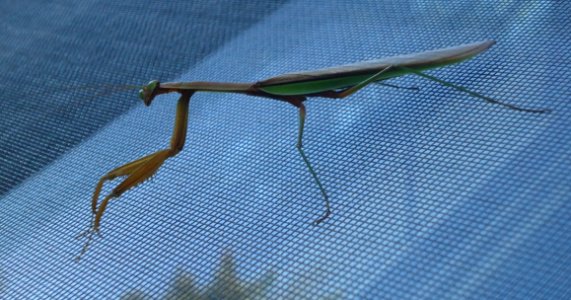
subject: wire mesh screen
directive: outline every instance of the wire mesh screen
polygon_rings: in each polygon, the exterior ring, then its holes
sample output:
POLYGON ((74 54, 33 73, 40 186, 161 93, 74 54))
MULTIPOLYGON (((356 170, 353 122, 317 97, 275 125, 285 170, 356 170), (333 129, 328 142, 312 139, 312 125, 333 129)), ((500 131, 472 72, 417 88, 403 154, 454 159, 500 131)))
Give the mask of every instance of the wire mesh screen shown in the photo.
MULTIPOLYGON (((0 128, 0 299, 246 299, 571 298, 571 134, 570 72, 571 68, 570 1, 291 1, 170 1, 166 2, 38 1, 27 3, 11 1, 0 5, 2 25, 0 128), (175 115, 176 95, 162 95, 146 108, 132 91, 118 90, 118 84, 144 84, 147 80, 253 82, 291 71, 313 69, 485 40, 494 39, 499 43, 475 59, 429 73, 518 106, 553 109, 551 114, 532 114, 505 109, 413 75, 390 81, 402 87, 419 87, 419 92, 372 85, 345 99, 308 99, 304 146, 330 197, 333 215, 319 226, 311 223, 323 213, 323 198, 295 147, 297 139, 297 109, 287 103, 243 95, 198 92, 191 101, 185 150, 166 162, 153 178, 110 202, 101 223, 100 234, 79 262, 74 261, 84 242, 74 238, 91 224, 91 197, 99 178, 114 168, 168 146, 175 115)), ((110 193, 119 180, 105 186, 101 195, 110 193)))

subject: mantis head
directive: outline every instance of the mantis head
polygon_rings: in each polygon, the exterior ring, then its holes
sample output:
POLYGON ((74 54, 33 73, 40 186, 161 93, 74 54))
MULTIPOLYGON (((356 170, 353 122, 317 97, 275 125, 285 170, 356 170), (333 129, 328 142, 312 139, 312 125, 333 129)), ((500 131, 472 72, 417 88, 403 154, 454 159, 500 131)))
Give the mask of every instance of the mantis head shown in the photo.
POLYGON ((147 84, 142 87, 139 91, 139 97, 142 99, 146 106, 149 106, 151 103, 156 94, 156 88, 160 87, 159 86, 159 81, 157 80, 152 80, 147 84))

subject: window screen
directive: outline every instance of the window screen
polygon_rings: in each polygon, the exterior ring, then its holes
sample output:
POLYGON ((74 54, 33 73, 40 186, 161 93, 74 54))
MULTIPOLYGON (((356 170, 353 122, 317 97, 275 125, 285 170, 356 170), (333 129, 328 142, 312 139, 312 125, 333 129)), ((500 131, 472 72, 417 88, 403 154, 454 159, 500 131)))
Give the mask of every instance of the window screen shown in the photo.
MULTIPOLYGON (((0 4, 1 27, 0 174, 0 297, 4 299, 255 299, 570 298, 571 289, 571 106, 569 84, 571 65, 570 3, 565 1, 234 1, 61 1, 10 1, 0 4), (288 72, 313 69, 485 40, 496 39, 497 45, 475 59, 428 73, 518 106, 553 109, 548 115, 511 111, 414 75, 390 80, 393 85, 420 88, 416 91, 372 85, 345 99, 308 99, 304 148, 330 197, 333 216, 318 226, 311 223, 323 213, 323 198, 295 147, 297 136, 297 110, 288 103, 236 94, 198 93, 191 100, 186 146, 180 154, 166 162, 153 179, 111 201, 101 222, 101 234, 78 263, 74 261, 84 242, 74 238, 91 224, 91 198, 99 178, 114 168, 168 146, 175 116, 176 95, 160 95, 149 108, 137 98, 137 90, 122 90, 121 84, 142 85, 150 80, 252 82, 288 72)), ((102 194, 108 194, 119 181, 105 185, 102 194)))

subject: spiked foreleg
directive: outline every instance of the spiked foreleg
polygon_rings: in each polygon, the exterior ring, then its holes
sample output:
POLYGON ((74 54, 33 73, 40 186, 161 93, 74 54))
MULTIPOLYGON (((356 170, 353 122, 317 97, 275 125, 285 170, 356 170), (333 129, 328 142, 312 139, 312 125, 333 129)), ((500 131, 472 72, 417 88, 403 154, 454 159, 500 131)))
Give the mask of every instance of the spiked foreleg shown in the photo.
POLYGON ((176 155, 183 149, 185 141, 187 129, 188 114, 189 102, 192 92, 185 92, 180 96, 177 106, 176 116, 173 133, 170 144, 170 148, 162 150, 126 164, 113 170, 101 178, 94 192, 92 203, 92 210, 94 214, 93 231, 98 232, 101 219, 109 201, 120 196, 128 190, 135 187, 153 176, 167 159, 176 155), (128 177, 116 187, 103 200, 98 207, 97 204, 99 194, 105 181, 114 179, 121 176, 126 176, 128 177))

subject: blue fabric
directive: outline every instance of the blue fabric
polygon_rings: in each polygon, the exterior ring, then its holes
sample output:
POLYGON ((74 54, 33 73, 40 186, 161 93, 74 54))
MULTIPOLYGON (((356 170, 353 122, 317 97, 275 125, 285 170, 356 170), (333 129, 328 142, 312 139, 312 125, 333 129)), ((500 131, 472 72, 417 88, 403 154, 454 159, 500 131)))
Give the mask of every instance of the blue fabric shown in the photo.
POLYGON ((47 2, 2 4, 2 99, 0 103, 0 299, 161 298, 181 286, 176 274, 192 274, 193 283, 212 298, 220 298, 232 283, 221 284, 233 268, 218 270, 230 252, 239 280, 255 283, 269 272, 274 275, 264 290, 266 298, 402 299, 407 298, 536 298, 565 299, 571 295, 571 129, 569 81, 571 77, 570 3, 550 1, 345 1, 229 2, 193 1, 112 4, 94 1, 47 2), (149 80, 253 82, 286 72, 318 68, 490 39, 499 42, 487 52, 462 64, 429 72, 438 77, 520 106, 553 108, 551 115, 523 113, 492 105, 413 75, 391 81, 397 85, 421 87, 418 93, 372 85, 344 100, 312 99, 308 102, 304 147, 332 200, 333 217, 317 227, 310 223, 323 212, 322 197, 295 148, 298 112, 286 103, 241 95, 198 93, 192 98, 186 148, 176 157, 167 161, 152 181, 147 182, 110 203, 101 225, 101 236, 78 264, 73 259, 84 245, 73 237, 89 226, 91 195, 99 178, 111 169, 167 146, 174 118, 176 95, 162 95, 149 107, 144 107, 134 92, 103 93, 100 84, 144 83, 149 80))

